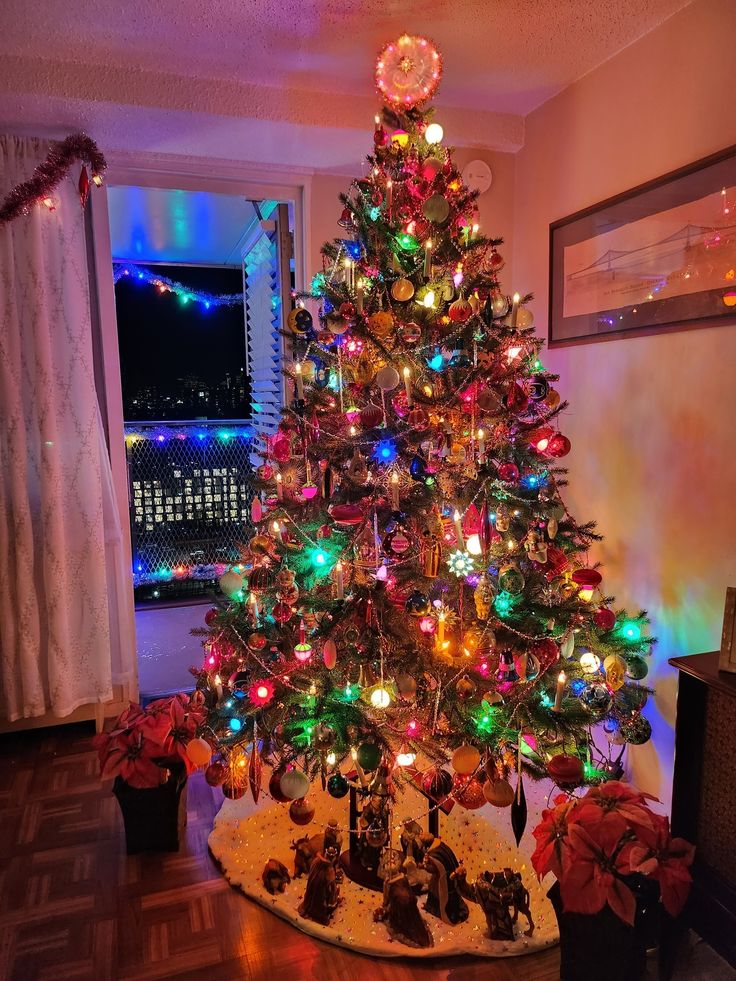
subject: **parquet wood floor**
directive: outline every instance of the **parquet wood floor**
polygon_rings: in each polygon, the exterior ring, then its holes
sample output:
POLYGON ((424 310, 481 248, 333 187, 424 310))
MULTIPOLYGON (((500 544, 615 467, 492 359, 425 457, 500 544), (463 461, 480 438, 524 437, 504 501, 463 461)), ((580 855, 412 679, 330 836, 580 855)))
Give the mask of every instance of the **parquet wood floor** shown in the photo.
POLYGON ((404 981, 438 979, 449 981, 555 981, 559 976, 558 950, 493 963, 474 959, 439 959, 422 963, 405 959, 389 961, 354 954, 311 939, 228 887, 207 851, 207 838, 222 797, 197 774, 190 782, 186 842, 178 854, 126 857, 121 818, 109 784, 100 784, 96 755, 91 746, 93 726, 82 724, 0 737, 0 981, 304 981, 404 981))

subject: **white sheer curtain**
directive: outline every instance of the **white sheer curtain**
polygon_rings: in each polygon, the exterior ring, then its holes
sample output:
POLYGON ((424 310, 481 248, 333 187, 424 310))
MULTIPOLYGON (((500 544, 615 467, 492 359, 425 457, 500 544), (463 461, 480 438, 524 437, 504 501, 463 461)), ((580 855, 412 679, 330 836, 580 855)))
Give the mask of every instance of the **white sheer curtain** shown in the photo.
MULTIPOLYGON (((115 684, 132 684, 135 674, 131 598, 122 557, 120 524, 94 382, 88 278, 83 214, 76 188, 80 169, 75 166, 55 194, 57 209, 33 206, 30 213, 0 227, 0 585, 0 716, 10 720, 52 713, 62 718, 83 704, 110 701, 115 684)), ((0 137, 0 196, 30 175, 49 149, 44 142, 24 138, 0 137)))

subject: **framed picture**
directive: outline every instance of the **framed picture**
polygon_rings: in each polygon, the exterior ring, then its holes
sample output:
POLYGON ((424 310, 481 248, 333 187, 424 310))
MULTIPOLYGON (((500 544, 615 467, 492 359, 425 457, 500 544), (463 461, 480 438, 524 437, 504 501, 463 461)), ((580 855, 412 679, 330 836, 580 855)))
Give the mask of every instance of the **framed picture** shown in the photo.
POLYGON ((549 347, 553 347, 642 333, 652 333, 692 326, 700 322, 736 321, 736 145, 721 152, 593 206, 550 225, 550 282, 549 347))
POLYGON ((736 587, 727 587, 719 662, 719 670, 736 673, 736 587))

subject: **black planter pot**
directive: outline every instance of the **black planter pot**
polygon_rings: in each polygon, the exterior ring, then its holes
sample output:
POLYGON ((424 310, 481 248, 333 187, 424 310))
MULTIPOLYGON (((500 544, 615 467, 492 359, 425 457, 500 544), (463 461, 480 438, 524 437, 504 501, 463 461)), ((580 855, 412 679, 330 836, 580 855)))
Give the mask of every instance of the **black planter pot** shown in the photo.
POLYGON ((606 905, 599 913, 591 915, 563 912, 559 885, 556 881, 547 894, 555 910, 560 932, 561 969, 560 974, 561 981, 629 981, 638 981, 646 975, 646 950, 657 945, 660 929, 659 887, 656 881, 635 874, 625 880, 636 896, 636 913, 634 927, 627 925, 606 905))
POLYGON ((178 851, 186 822, 186 799, 187 780, 186 769, 181 762, 167 767, 169 775, 165 782, 154 788, 133 788, 119 776, 114 781, 113 790, 122 812, 125 827, 127 854, 135 854, 146 851, 178 851))

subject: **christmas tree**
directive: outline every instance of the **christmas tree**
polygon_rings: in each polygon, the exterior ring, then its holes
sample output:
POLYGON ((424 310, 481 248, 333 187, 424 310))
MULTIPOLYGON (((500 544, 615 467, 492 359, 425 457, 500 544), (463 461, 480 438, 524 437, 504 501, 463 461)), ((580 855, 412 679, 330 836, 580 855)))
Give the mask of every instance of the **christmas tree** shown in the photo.
POLYGON ((341 235, 323 247, 323 268, 289 314, 285 332, 292 358, 285 368, 293 392, 276 431, 264 444, 252 512, 254 532, 220 585, 229 602, 209 612, 198 689, 209 720, 201 732, 218 753, 206 776, 230 797, 261 793, 261 760, 274 767, 268 793, 291 806, 296 823, 309 821, 311 782, 339 799, 353 782, 365 793, 383 791, 387 801, 408 782, 423 789, 435 806, 449 799, 466 808, 511 806, 517 841, 525 825, 522 776, 549 777, 569 789, 617 774, 623 744, 645 742, 651 730, 641 711, 646 700, 647 616, 616 610, 587 551, 598 538, 593 522, 578 522, 563 502, 570 440, 557 428, 565 406, 541 360, 542 340, 534 335, 530 296, 508 295, 501 286, 502 240, 480 233, 475 192, 466 187, 427 103, 440 81, 440 57, 429 41, 406 36, 381 52, 376 81, 385 105, 376 120, 368 171, 342 196, 341 235), (601 723, 608 737, 608 752, 596 746, 590 733, 601 723))

